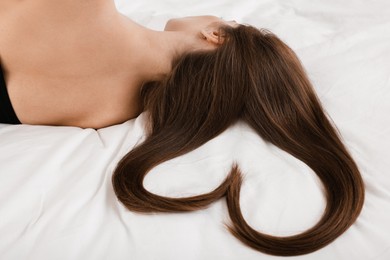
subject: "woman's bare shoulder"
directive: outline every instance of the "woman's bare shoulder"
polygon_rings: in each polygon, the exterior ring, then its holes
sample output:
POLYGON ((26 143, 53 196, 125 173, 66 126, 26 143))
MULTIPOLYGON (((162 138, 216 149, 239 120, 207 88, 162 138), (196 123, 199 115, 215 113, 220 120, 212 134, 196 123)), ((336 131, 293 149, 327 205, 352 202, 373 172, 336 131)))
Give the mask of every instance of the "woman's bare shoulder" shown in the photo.
POLYGON ((96 16, 100 13, 105 13, 116 9, 114 0, 43 0, 0 0, 0 23, 16 14, 23 14, 29 16, 33 16, 37 19, 57 18, 57 20, 67 20, 73 19, 75 15, 83 17, 87 17, 92 15, 96 16), (40 13, 40 17, 36 15, 40 13))
POLYGON ((46 52, 45 58, 49 55, 48 49, 57 52, 63 50, 68 53, 68 49, 75 53, 74 47, 76 42, 85 44, 77 44, 82 47, 86 46, 91 46, 90 42, 95 42, 99 43, 98 35, 108 35, 109 30, 108 27, 112 28, 115 24, 115 19, 111 18, 118 15, 115 6, 110 6, 112 0, 34 0, 0 0, 0 53, 10 55, 14 53, 24 57, 41 56, 42 52, 46 52))

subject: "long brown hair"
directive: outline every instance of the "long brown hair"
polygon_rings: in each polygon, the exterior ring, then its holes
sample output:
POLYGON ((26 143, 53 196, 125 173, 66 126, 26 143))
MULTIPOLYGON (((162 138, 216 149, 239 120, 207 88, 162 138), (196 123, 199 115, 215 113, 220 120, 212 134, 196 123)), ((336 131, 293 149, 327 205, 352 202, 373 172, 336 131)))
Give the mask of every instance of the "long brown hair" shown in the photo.
POLYGON ((251 26, 241 25, 235 28, 231 27, 222 28, 224 43, 214 51, 188 53, 175 62, 171 73, 167 79, 145 85, 142 91, 143 108, 149 114, 150 126, 146 140, 123 157, 117 166, 112 178, 113 186, 118 199, 131 211, 142 212, 178 212, 198 210, 225 196, 232 225, 227 226, 231 233, 245 244, 264 253, 283 256, 290 256, 310 253, 323 247, 332 242, 353 224, 361 211, 364 200, 364 185, 357 166, 344 146, 336 129, 327 117, 299 60, 293 51, 276 36, 265 30, 259 30, 251 26), (242 215, 239 202, 242 177, 238 165, 233 165, 231 171, 220 186, 206 194, 182 198, 172 198, 160 196, 147 191, 143 185, 144 176, 154 167, 166 161, 194 150, 221 133, 239 120, 245 122, 266 141, 289 153, 305 163, 316 173, 323 184, 326 195, 327 204, 322 217, 316 225, 304 232, 296 235, 281 237, 260 233, 249 226, 242 215))

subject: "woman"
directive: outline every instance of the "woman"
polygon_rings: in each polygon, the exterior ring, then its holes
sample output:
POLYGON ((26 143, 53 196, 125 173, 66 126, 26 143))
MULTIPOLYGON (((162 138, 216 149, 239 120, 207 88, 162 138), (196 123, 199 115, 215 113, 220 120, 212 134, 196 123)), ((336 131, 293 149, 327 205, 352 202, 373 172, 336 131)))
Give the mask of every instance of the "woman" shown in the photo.
POLYGON ((134 118, 143 110, 149 115, 150 122, 146 140, 126 155, 118 164, 112 178, 114 190, 119 200, 130 210, 140 212, 177 212, 198 210, 225 196, 232 224, 228 227, 231 233, 247 245, 264 253, 287 256, 310 253, 331 243, 354 223, 360 213, 364 199, 364 186, 357 167, 325 113, 298 59, 292 50, 274 35, 269 32, 208 16, 169 20, 165 32, 150 31, 117 13, 113 3, 105 0, 92 2, 40 0, 29 3, 14 3, 10 0, 1 4, 0 56, 7 80, 2 83, 1 116, 11 123, 62 125, 99 128, 134 118), (242 179, 238 165, 234 165, 224 182, 210 193, 184 198, 169 198, 150 193, 143 186, 143 178, 156 165, 195 149, 224 131, 238 120, 245 122, 264 139, 306 163, 318 176, 323 183, 326 195, 327 204, 322 217, 316 225, 303 233, 286 237, 277 237, 256 231, 247 224, 240 211, 239 196, 242 179), (11 101, 16 113, 12 114, 11 101))
POLYGON ((0 76, 1 87, 0 112, 0 123, 17 123, 51 125, 67 125, 83 127, 99 128, 120 123, 135 117, 140 113, 139 102, 139 91, 144 82, 162 79, 170 70, 173 58, 191 50, 215 48, 215 37, 209 29, 214 28, 216 24, 225 22, 218 18, 210 16, 184 19, 180 24, 174 21, 168 22, 166 32, 153 31, 137 24, 118 12, 113 1, 103 0, 90 1, 56 0, 18 1, 3 0, 0 3, 0 60, 2 68, 0 76))

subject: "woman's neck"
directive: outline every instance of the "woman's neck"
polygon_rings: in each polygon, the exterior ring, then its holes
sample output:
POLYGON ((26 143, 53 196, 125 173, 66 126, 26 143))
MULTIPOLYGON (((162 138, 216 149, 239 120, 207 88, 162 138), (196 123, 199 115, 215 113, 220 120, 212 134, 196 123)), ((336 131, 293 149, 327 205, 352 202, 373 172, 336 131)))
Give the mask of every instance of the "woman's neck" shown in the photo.
POLYGON ((195 37, 184 32, 152 31, 148 30, 148 36, 151 48, 149 50, 151 54, 153 54, 154 59, 153 62, 157 65, 158 69, 157 68, 156 72, 161 75, 165 75, 171 71, 172 61, 178 57, 182 56, 182 55, 195 49, 193 45, 194 45, 195 37))
POLYGON ((176 58, 190 51, 193 51, 197 49, 195 46, 199 47, 199 42, 201 42, 201 37, 198 35, 194 35, 179 31, 155 31, 138 24, 127 18, 129 25, 128 34, 132 42, 131 47, 134 54, 134 58, 138 57, 139 62, 137 68, 143 76, 143 81, 147 81, 160 80, 171 71, 172 65, 172 61, 176 58))

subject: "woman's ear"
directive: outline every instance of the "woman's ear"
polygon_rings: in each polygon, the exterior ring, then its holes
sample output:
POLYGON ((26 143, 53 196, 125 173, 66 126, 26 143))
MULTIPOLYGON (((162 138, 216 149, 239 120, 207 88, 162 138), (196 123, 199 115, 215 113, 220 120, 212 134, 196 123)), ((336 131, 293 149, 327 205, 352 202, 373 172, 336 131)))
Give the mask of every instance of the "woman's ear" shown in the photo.
POLYGON ((216 27, 208 27, 206 28, 201 30, 201 33, 204 39, 211 43, 219 45, 223 43, 223 38, 221 34, 220 36, 220 29, 216 27))

